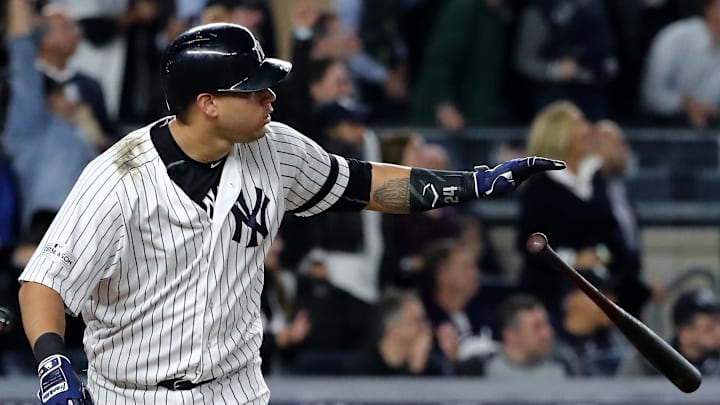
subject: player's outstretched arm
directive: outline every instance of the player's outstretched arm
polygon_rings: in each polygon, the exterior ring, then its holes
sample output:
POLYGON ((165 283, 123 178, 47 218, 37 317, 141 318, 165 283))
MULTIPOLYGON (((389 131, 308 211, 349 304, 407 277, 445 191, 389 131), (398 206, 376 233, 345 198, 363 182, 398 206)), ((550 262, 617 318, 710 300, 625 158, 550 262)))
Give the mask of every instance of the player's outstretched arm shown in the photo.
POLYGON ((378 163, 372 162, 372 176, 369 202, 366 209, 387 213, 401 213, 418 212, 463 203, 485 197, 501 197, 516 189, 521 183, 534 174, 550 170, 560 170, 566 167, 565 162, 539 157, 527 157, 508 161, 491 169, 486 166, 477 166, 473 172, 433 170, 378 163))
POLYGON ((64 304, 59 294, 50 288, 34 282, 26 282, 21 287, 19 297, 23 326, 38 363, 38 374, 40 381, 40 388, 38 392, 38 397, 43 404, 82 405, 93 404, 89 394, 72 369, 69 359, 64 354, 64 341, 65 321, 64 304))

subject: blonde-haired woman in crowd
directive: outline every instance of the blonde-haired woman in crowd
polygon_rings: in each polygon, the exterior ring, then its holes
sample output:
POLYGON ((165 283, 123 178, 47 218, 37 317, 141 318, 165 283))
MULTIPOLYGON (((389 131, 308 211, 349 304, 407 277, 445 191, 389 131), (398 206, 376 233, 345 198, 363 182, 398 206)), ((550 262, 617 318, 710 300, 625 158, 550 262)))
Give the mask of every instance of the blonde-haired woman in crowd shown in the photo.
MULTIPOLYGON (((639 259, 624 243, 621 230, 613 214, 604 179, 600 171, 602 160, 594 154, 592 124, 587 121, 579 108, 568 101, 560 101, 548 105, 540 111, 533 121, 527 141, 527 154, 565 160, 568 166, 566 170, 540 175, 528 182, 521 192, 517 240, 519 250, 525 253, 525 242, 532 232, 544 232, 551 244, 565 260, 578 269, 606 279, 607 293, 615 296, 622 306, 626 298, 637 298, 644 293, 646 298, 649 291, 639 279, 639 259)), ((578 349, 578 355, 583 359, 587 354, 581 349, 589 344, 599 349, 613 349, 608 328, 584 321, 567 312, 569 283, 563 276, 532 256, 526 254, 519 282, 521 289, 541 299, 556 322, 561 339, 578 349)), ((588 374, 613 374, 618 363, 611 360, 609 365, 585 369, 588 374)), ((586 359, 589 365, 593 359, 586 359)))

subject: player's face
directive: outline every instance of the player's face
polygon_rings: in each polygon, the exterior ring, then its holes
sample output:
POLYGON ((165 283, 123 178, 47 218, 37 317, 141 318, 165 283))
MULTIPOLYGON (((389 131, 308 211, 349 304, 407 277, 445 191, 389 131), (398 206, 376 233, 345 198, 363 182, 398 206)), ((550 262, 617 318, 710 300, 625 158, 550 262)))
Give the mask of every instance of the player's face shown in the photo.
POLYGON ((276 98, 275 93, 269 89, 249 93, 221 93, 216 96, 218 112, 218 125, 222 134, 235 143, 242 143, 251 142, 264 136, 265 126, 270 122, 273 109, 271 104, 276 98))

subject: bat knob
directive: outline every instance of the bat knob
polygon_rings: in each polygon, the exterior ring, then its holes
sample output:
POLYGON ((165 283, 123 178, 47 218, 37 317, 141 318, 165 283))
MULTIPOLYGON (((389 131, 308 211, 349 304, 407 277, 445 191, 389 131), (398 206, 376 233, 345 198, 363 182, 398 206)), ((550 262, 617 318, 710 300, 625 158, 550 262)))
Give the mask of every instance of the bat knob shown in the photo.
POLYGON ((536 232, 531 235, 528 239, 526 245, 528 252, 535 254, 539 253, 545 249, 548 244, 548 240, 546 236, 542 233, 536 232))

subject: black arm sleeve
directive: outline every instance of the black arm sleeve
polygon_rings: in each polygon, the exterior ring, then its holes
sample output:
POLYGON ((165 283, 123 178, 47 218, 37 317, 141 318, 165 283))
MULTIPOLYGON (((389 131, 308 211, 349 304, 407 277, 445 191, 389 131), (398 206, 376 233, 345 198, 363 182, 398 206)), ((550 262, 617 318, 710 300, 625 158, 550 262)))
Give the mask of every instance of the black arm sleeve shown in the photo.
POLYGON ((410 212, 420 212, 443 207, 460 204, 477 199, 476 182, 473 172, 434 170, 419 168, 412 168, 409 181, 409 198, 410 212))
POLYGON ((329 210, 338 211, 359 211, 365 208, 369 202, 372 177, 372 168, 369 162, 352 159, 347 159, 349 170, 349 177, 348 184, 343 194, 340 198, 329 210))

